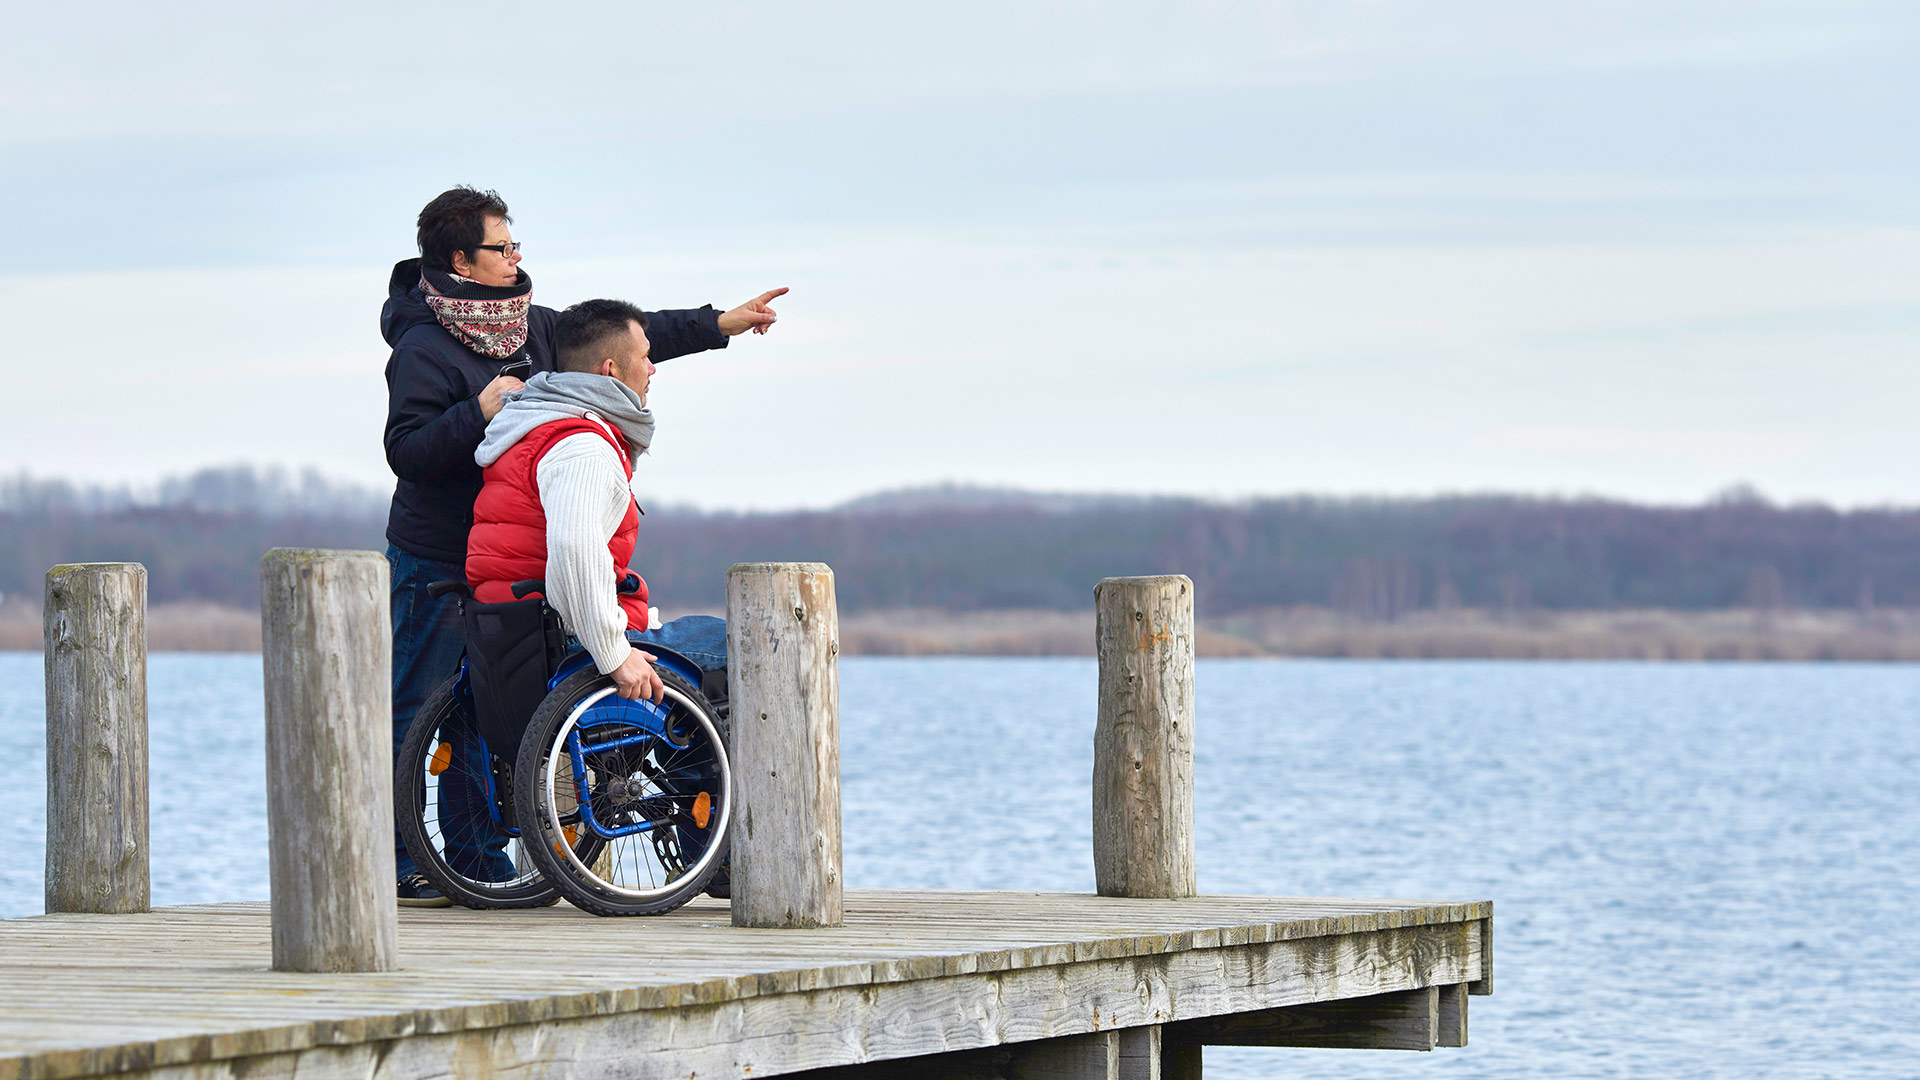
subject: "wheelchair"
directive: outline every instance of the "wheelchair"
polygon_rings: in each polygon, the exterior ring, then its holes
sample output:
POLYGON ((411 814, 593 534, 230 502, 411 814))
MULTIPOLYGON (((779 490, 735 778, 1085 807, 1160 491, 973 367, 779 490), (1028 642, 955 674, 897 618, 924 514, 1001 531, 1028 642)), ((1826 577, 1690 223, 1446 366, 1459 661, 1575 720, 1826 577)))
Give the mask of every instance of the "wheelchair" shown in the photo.
POLYGON ((661 704, 623 699, 582 648, 570 645, 556 613, 539 597, 542 581, 515 582, 513 603, 478 604, 464 582, 436 582, 431 596, 457 595, 469 643, 457 671, 415 714, 395 764, 395 809, 400 835, 417 868, 447 897, 470 908, 519 908, 549 905, 562 897, 583 910, 607 917, 670 912, 702 892, 724 897, 734 790, 728 759, 725 672, 707 672, 670 649, 646 643, 666 692, 661 704))

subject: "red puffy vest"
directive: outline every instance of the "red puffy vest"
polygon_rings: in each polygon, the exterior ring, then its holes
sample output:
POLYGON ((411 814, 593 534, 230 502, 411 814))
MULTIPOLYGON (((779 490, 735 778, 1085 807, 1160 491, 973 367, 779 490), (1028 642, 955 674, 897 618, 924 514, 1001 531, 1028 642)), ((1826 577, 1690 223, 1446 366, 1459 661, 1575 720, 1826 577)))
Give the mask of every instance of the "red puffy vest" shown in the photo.
MULTIPOLYGON (((624 441, 608 425, 591 418, 572 418, 539 425, 483 471, 483 486, 474 505, 474 523, 469 536, 465 574, 478 602, 493 603, 512 601, 511 585, 520 580, 545 578, 547 558, 547 522, 538 491, 537 466, 549 449, 561 439, 585 432, 603 437, 615 448, 629 481, 634 470, 624 441)), ((616 586, 626 575, 637 542, 638 510, 630 498, 625 514, 609 542, 610 581, 616 586)), ((642 579, 636 592, 618 594, 630 628, 644 630, 648 624, 648 591, 642 579)))

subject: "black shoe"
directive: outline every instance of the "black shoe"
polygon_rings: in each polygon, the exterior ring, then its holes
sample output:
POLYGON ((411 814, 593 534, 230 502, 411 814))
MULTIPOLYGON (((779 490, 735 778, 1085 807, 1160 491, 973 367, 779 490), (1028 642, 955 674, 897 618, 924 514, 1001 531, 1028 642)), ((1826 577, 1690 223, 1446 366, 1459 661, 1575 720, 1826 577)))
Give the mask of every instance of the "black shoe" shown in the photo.
POLYGON ((408 907, 444 907, 451 906, 453 901, 439 892, 423 874, 414 872, 399 879, 397 887, 398 905, 408 907))
POLYGON ((730 900, 730 857, 728 861, 723 861, 722 865, 709 882, 704 891, 707 896, 720 899, 730 900))

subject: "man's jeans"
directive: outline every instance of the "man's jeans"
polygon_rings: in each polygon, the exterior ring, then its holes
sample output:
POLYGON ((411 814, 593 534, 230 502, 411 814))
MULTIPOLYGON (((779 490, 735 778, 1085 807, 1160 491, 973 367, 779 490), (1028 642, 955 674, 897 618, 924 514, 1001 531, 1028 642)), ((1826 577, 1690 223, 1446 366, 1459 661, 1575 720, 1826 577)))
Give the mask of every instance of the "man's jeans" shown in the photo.
MULTIPOLYGON (((394 759, 398 762, 400 747, 415 714, 426 698, 457 673, 466 642, 455 596, 428 597, 428 585, 441 580, 465 580, 464 566, 421 558, 390 545, 386 553, 391 565, 391 615, 393 627, 392 690, 394 759)), ((488 812, 485 791, 474 779, 486 776, 487 767, 477 746, 457 747, 469 768, 444 771, 439 784, 438 814, 443 857, 457 873, 474 880, 507 881, 517 873, 505 850, 510 839, 494 827, 488 812)), ((396 832, 396 864, 401 879, 417 869, 396 832)), ((510 760, 515 748, 506 749, 510 760)))
MULTIPOLYGON (((655 630, 626 632, 629 643, 643 650, 650 644, 673 650, 703 670, 725 672, 727 665, 727 636, 725 619, 716 616, 694 615, 677 618, 655 630)), ((691 796, 703 786, 702 773, 670 770, 656 780, 663 789, 673 794, 691 796)), ((689 864, 698 860, 704 852, 709 834, 704 830, 681 827, 676 830, 682 853, 689 864)))
POLYGON ((726 623, 723 618, 707 615, 692 615, 678 618, 654 630, 642 631, 627 630, 627 636, 630 643, 643 649, 649 644, 655 644, 678 653, 705 671, 725 671, 727 667, 727 644, 726 623))

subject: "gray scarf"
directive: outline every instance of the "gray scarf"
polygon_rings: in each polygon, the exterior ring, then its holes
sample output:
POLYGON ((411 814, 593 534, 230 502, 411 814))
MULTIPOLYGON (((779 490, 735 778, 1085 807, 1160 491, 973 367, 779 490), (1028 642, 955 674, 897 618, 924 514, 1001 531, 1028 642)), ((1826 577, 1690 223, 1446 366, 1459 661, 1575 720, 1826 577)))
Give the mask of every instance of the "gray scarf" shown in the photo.
POLYGON ((647 450, 654 432, 655 419, 634 391, 613 377, 583 372, 544 372, 534 375, 522 390, 505 396, 505 404, 489 423, 473 458, 482 469, 490 465, 535 428, 557 420, 593 416, 610 424, 626 439, 634 456, 647 450))

